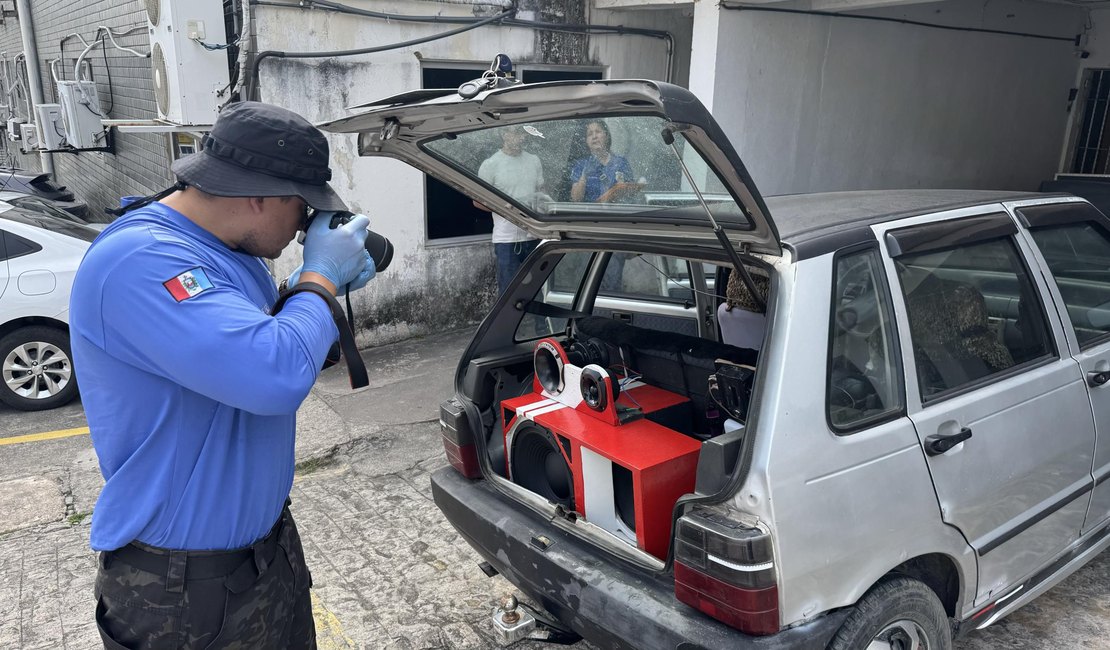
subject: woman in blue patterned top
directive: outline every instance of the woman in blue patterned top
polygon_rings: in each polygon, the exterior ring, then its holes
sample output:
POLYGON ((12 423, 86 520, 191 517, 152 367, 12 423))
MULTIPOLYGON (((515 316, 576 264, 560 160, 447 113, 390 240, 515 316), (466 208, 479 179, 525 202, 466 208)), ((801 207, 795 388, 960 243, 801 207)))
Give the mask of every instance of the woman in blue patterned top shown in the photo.
POLYGON ((610 151, 611 137, 608 127, 603 120, 596 120, 586 123, 585 141, 591 154, 576 161, 572 166, 570 176, 572 184, 570 192, 571 200, 577 202, 595 202, 602 198, 615 184, 635 182, 633 172, 627 159, 610 151))

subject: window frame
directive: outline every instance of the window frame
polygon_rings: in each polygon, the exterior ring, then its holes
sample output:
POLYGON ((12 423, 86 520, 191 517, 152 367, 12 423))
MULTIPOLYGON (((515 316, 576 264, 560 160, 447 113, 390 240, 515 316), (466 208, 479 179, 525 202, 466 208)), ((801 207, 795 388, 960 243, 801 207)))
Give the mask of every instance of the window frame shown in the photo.
POLYGON ((837 437, 845 437, 907 416, 907 384, 900 335, 891 286, 886 265, 877 241, 851 245, 837 250, 833 253, 830 265, 830 286, 826 351, 825 388, 824 392, 826 425, 837 437), (864 253, 871 254, 880 284, 875 289, 886 298, 883 310, 890 324, 890 356, 893 363, 892 374, 897 382, 896 393, 899 404, 897 408, 853 422, 850 426, 836 425, 832 419, 830 398, 833 364, 833 345, 836 332, 837 282, 837 267, 842 258, 864 253))
MULTIPOLYGON (((1036 299, 1049 348, 1045 355, 1017 364, 1005 369, 973 380, 926 397, 922 392, 920 380, 916 382, 920 407, 924 409, 1019 375, 1023 373, 1060 360, 1062 355, 1053 326, 1053 320, 1047 309, 1045 297, 1037 283, 1029 260, 1018 239, 1018 229, 1013 234, 999 235, 994 230, 979 237, 972 235, 957 243, 951 242, 947 245, 903 252, 897 255, 889 248, 890 258, 894 262, 907 255, 937 253, 997 241, 1008 241, 1026 277, 1036 299)), ((900 290, 900 297, 906 313, 906 324, 910 345, 908 350, 916 375, 917 371, 917 355, 914 349, 905 290, 900 276, 896 273, 900 290)), ((969 217, 959 217, 921 224, 913 227, 924 229, 931 225, 950 229, 951 222, 979 216, 994 216, 998 213, 973 215, 969 217)))

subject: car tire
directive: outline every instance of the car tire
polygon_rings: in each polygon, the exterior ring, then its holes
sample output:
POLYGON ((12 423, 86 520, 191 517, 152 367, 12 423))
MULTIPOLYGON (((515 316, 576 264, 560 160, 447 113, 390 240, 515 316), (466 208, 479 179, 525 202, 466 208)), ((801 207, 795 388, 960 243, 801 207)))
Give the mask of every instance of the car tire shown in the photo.
POLYGON ((28 411, 51 409, 69 403, 77 394, 77 384, 73 371, 72 356, 67 333, 62 329, 45 326, 30 326, 15 330, 0 339, 0 401, 16 409, 28 411))
POLYGON ((828 646, 829 650, 912 650, 952 650, 952 631, 946 612, 935 592, 918 580, 902 576, 895 576, 884 579, 865 594, 856 605, 828 646))

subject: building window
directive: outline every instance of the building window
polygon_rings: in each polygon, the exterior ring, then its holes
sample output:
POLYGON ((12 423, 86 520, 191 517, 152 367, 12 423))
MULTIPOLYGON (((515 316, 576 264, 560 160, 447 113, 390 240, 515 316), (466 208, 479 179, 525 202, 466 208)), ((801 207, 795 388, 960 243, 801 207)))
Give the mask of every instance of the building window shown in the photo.
POLYGON ((1110 105, 1110 69, 1089 69, 1084 72, 1080 110, 1067 171, 1076 174, 1108 174, 1110 167, 1110 123, 1107 119, 1110 105))
MULTIPOLYGON (((425 194, 427 241, 439 243, 462 239, 488 239, 493 228, 490 213, 474 207, 470 199, 434 178, 426 177, 425 194)), ((488 68, 473 64, 457 64, 442 63, 425 66, 422 71, 422 88, 456 88, 463 83, 480 77, 488 68)), ((517 75, 524 83, 586 79, 591 80, 602 79, 601 69, 589 68, 537 66, 519 66, 515 67, 517 75)), ((485 155, 493 155, 492 150, 485 155)))

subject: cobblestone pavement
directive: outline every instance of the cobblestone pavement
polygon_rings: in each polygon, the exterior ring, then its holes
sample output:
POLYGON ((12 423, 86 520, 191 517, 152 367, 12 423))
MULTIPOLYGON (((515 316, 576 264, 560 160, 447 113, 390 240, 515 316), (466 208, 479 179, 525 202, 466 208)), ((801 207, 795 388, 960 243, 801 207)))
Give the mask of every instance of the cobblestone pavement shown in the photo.
MULTIPOLYGON (((321 649, 496 648, 487 623, 493 602, 513 589, 500 577, 489 579, 477 569, 478 558, 444 520, 431 501, 428 474, 444 464, 437 453, 411 464, 401 462, 412 448, 426 450, 439 441, 435 426, 429 423, 396 428, 392 435, 368 438, 352 444, 349 451, 303 469, 293 489, 293 509, 303 536, 314 579, 315 610, 321 649)), ((56 522, 0 536, 0 648, 48 649, 97 647, 97 635, 92 623, 91 585, 96 563, 87 546, 88 525, 86 520, 79 523, 56 522)), ((988 630, 977 633, 957 645, 960 650, 1110 648, 1110 553, 1104 555, 1044 596, 988 630)), ((542 648, 543 644, 525 643, 518 648, 542 648)))
MULTIPOLYGON (((488 623, 494 602, 513 588, 500 577, 489 579, 477 568, 478 557, 445 521, 430 499, 429 474, 444 465, 434 410, 420 407, 414 389, 445 396, 451 379, 430 360, 429 344, 443 349, 436 353, 452 361, 464 337, 419 342, 367 353, 367 361, 374 361, 376 390, 352 394, 340 372, 324 376, 302 413, 303 440, 298 444, 299 469, 291 497, 314 581, 314 607, 321 649, 496 648, 488 623)), ((12 445, 0 448, 0 525, 0 568, 0 649, 83 649, 100 647, 92 619, 95 558, 87 545, 89 520, 86 514, 99 490, 86 435, 61 451, 43 455, 67 463, 63 480, 33 467, 13 468, 12 445), (19 505, 2 495, 25 488, 24 502, 40 499, 44 488, 55 501, 44 522, 11 527, 19 505)), ((1056 588, 987 631, 977 632, 957 645, 958 650, 1110 648, 1110 553, 1106 553, 1056 588)), ((534 650, 551 646, 528 642, 513 647, 534 650)), ((593 648, 584 642, 574 648, 593 648)))

